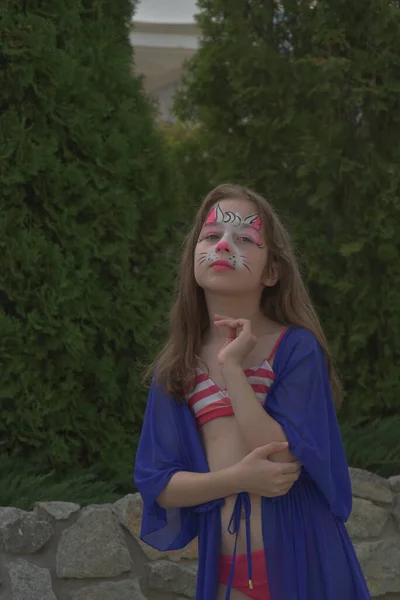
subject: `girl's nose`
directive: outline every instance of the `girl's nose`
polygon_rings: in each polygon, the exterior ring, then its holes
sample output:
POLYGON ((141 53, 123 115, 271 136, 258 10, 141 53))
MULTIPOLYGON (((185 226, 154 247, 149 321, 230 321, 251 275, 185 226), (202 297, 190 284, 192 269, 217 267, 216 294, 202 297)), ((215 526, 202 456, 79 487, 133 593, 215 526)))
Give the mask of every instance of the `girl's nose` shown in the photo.
POLYGON ((230 247, 226 240, 220 240, 217 245, 216 248, 217 251, 225 252, 230 252, 230 247))

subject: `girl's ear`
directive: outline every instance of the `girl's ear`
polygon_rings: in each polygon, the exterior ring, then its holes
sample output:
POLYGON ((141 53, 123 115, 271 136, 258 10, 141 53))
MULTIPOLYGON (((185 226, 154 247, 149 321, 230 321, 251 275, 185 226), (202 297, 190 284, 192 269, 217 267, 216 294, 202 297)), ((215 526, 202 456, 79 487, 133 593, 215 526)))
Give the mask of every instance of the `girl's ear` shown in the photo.
POLYGON ((269 270, 265 277, 264 276, 263 282, 264 286, 269 287, 273 287, 279 280, 280 276, 278 263, 275 261, 273 261, 269 268, 269 270))

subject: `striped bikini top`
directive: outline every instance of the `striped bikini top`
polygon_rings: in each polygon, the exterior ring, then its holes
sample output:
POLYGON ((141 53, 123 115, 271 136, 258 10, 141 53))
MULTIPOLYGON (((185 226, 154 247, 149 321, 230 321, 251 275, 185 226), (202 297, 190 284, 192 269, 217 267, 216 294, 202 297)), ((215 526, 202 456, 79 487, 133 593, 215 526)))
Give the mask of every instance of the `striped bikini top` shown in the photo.
MULTIPOLYGON (((209 421, 219 417, 235 415, 226 390, 218 387, 207 374, 198 367, 196 370, 196 384, 194 390, 186 396, 189 405, 196 419, 197 426, 200 427, 209 421)), ((249 382, 259 401, 263 404, 267 393, 273 381, 274 374, 270 365, 266 358, 259 367, 254 367, 244 370, 249 382)))
MULTIPOLYGON (((194 389, 186 395, 186 399, 191 410, 195 417, 197 426, 199 427, 216 418, 234 415, 234 411, 227 393, 228 390, 219 388, 207 374, 200 367, 196 367, 196 379, 194 389)), ((259 366, 249 368, 244 371, 251 386, 261 404, 265 402, 266 395, 274 379, 274 373, 270 363, 285 332, 285 330, 279 337, 269 357, 264 360, 259 366)))

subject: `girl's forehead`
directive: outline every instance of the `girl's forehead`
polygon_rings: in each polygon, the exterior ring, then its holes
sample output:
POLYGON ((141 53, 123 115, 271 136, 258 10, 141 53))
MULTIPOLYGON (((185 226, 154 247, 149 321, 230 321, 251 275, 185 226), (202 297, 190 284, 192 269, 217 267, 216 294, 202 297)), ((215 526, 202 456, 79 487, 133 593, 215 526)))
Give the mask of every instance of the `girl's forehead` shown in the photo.
POLYGON ((255 204, 247 199, 243 199, 233 198, 231 199, 224 199, 219 201, 215 203, 210 211, 216 210, 218 206, 223 213, 227 213, 232 212, 238 215, 242 220, 252 214, 259 212, 255 204))
POLYGON ((217 202, 209 211, 203 225, 207 226, 218 225, 232 227, 251 227, 261 233, 262 227, 262 223, 261 216, 257 208, 251 201, 235 199, 228 199, 217 202))

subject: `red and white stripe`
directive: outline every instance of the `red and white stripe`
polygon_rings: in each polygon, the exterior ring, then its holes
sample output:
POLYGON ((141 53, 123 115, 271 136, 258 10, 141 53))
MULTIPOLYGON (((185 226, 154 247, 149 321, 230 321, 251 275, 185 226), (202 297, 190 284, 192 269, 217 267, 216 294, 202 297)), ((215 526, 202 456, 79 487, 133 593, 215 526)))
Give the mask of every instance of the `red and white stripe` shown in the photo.
MULTIPOLYGON (((196 386, 194 390, 187 395, 187 401, 196 419, 198 426, 202 425, 208 421, 218 417, 235 415, 226 390, 220 389, 200 368, 196 368, 196 386)), ((274 374, 268 360, 264 360, 261 366, 249 368, 244 371, 247 376, 249 382, 259 401, 263 404, 266 396, 274 378, 274 374)))

